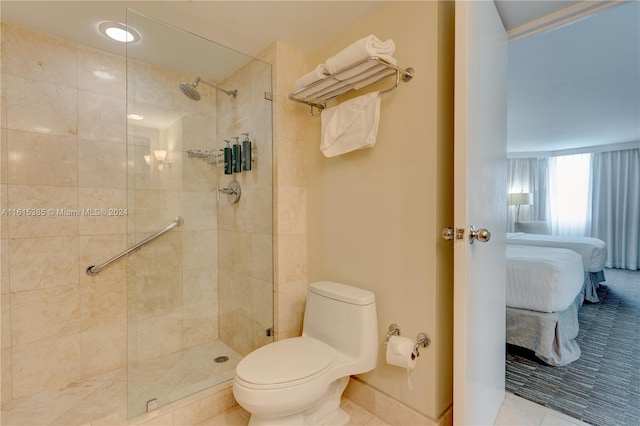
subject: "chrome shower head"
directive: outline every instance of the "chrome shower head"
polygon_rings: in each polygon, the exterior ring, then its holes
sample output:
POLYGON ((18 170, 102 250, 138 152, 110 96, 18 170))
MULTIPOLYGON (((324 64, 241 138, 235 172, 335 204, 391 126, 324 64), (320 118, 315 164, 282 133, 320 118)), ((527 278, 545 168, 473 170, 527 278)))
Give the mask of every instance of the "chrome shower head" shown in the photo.
POLYGON ((194 83, 190 84, 190 83, 181 82, 179 86, 185 96, 186 96, 190 99, 196 101, 200 101, 201 97, 199 93, 196 89, 197 84, 199 80, 197 78, 194 83))
POLYGON ((237 98, 237 90, 228 91, 221 88, 213 84, 207 82, 203 80, 198 76, 193 83, 189 83, 181 82, 179 86, 182 91, 184 95, 193 100, 197 101, 201 99, 200 95, 196 88, 200 82, 226 94, 233 97, 233 98, 237 98))

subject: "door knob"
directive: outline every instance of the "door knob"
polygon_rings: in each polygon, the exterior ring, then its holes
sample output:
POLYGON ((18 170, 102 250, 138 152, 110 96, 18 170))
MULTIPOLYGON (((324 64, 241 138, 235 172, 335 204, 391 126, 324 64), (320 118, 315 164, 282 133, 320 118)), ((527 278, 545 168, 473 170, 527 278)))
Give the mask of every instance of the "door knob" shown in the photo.
POLYGON ((442 229, 442 234, 441 234, 444 239, 449 241, 454 239, 455 233, 454 229, 450 227, 446 227, 442 229))
POLYGON ((476 229, 475 226, 471 225, 469 231, 469 241, 471 245, 477 240, 480 242, 488 242, 491 237, 491 232, 485 228, 476 229))

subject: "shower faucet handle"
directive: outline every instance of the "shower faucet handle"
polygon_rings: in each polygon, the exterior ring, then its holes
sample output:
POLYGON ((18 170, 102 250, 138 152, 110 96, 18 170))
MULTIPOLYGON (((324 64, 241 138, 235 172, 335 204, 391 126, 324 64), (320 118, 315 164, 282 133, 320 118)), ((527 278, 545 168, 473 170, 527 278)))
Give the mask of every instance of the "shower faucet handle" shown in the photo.
POLYGON ((216 195, 217 193, 217 199, 219 202, 219 193, 221 192, 227 195, 227 199, 231 204, 235 204, 239 202, 241 195, 241 188, 240 183, 235 180, 229 181, 228 188, 217 188, 216 195))

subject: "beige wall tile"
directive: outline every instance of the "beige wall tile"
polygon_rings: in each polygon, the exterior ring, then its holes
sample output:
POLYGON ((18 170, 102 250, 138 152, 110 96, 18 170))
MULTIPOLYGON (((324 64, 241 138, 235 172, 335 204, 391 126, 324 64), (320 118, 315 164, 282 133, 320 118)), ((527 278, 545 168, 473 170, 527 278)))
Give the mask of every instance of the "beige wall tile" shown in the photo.
POLYGON ((306 183, 308 168, 306 161, 305 153, 300 149, 304 144, 311 143, 301 139, 303 137, 299 135, 294 138, 282 136, 278 136, 278 162, 277 175, 278 189, 284 186, 295 187, 304 187, 306 183))
POLYGON ((8 150, 8 183, 19 185, 54 186, 76 187, 78 183, 78 150, 75 136, 59 136, 19 131, 8 130, 7 134, 8 150))
POLYGON ((126 61, 124 57, 114 55, 80 45, 77 47, 78 85, 78 89, 86 91, 124 98, 126 94, 126 61))
POLYGON ((192 149, 211 150, 218 148, 218 142, 216 138, 217 132, 217 118, 213 107, 209 113, 190 114, 183 117, 182 131, 183 135, 183 144, 184 150, 192 149))
POLYGON ((280 283, 287 283, 296 282, 300 283, 307 280, 307 246, 306 235, 280 235, 278 239, 278 259, 279 277, 280 283))
POLYGON ((135 285, 135 303, 129 308, 136 313, 138 318, 145 318, 168 314, 172 312, 181 310, 182 304, 182 279, 180 271, 172 271, 138 276, 133 283, 130 279, 129 285, 135 285))
POLYGON ((6 92, 7 124, 8 129, 64 136, 77 136, 77 111, 76 90, 69 87, 7 75, 6 80, 7 87, 6 92))
POLYGON ((215 340, 218 336, 218 322, 217 303, 213 304, 193 305, 183 311, 183 326, 182 347, 187 348, 215 340))
MULTIPOLYGON (((146 276, 152 274, 181 272, 182 266, 182 235, 179 229, 175 228, 155 240, 133 252, 128 257, 128 263, 132 275, 146 276)), ((139 242, 150 235, 145 234, 135 234, 135 241, 139 242)))
POLYGON ((218 294, 217 271, 217 263, 208 268, 186 269, 182 272, 183 276, 183 303, 185 307, 201 305, 205 304, 212 307, 216 304, 218 294))
MULTIPOLYGON (((204 230, 202 231, 188 231, 182 232, 183 242, 183 268, 188 269, 206 268, 218 262, 218 249, 217 234, 215 230, 204 230)), ((221 247, 225 251, 229 249, 226 247, 221 247)))
POLYGON ((222 165, 209 164, 206 160, 189 156, 185 152, 183 155, 183 190, 193 192, 211 192, 215 193, 216 188, 218 188, 220 180, 219 176, 222 165))
POLYGON ((126 139, 126 103, 124 98, 80 90, 77 91, 78 103, 78 137, 82 140, 104 141, 125 143, 126 139))
POLYGON ((81 307, 80 311, 81 327, 84 332, 97 328, 112 325, 124 327, 126 316, 126 283, 123 281, 105 281, 96 283, 87 283, 81 286, 81 307))
MULTIPOLYGON (((8 229, 9 215, 0 215, 0 238, 6 239, 8 236, 8 229)), ((3 209, 8 208, 8 186, 5 184, 0 184, 0 207, 3 209)))
POLYGON ((78 284, 78 238, 74 236, 66 237, 30 238, 9 240, 9 269, 11 284, 10 283, 12 293, 45 288, 74 286, 78 284))
POLYGON ((11 348, 5 348, 1 350, 0 368, 2 369, 1 373, 0 384, 0 401, 3 405, 8 402, 12 400, 12 378, 13 374, 12 369, 12 361, 11 348))
POLYGON ((278 233, 282 235, 284 234, 291 235, 291 234, 302 235, 306 234, 307 228, 306 210, 307 198, 307 193, 306 189, 299 187, 293 187, 281 186, 277 188, 278 194, 278 233))
POLYGON ((143 361, 180 350, 182 345, 182 311, 148 318, 140 319, 135 322, 135 336, 137 347, 137 353, 133 354, 137 361, 143 361))
POLYGON ((78 219, 78 231, 80 235, 111 234, 118 234, 126 232, 126 223, 128 215, 126 193, 126 189, 104 188, 79 188, 79 198, 78 205, 81 210, 99 211, 98 215, 81 215, 78 219))
POLYGON ((9 263, 9 255, 7 255, 9 252, 9 240, 5 238, 0 238, 0 253, 3 253, 5 255, 0 256, 0 294, 6 294, 10 293, 10 286, 9 263))
MULTIPOLYGON (((134 211, 134 227, 130 230, 138 233, 149 232, 155 232, 167 226, 174 218, 183 214, 183 197, 181 191, 141 190, 135 192, 135 197, 133 205, 134 211)), ((176 230, 181 230, 184 228, 179 228, 176 230)))
POLYGON ((62 386, 80 379, 81 375, 81 365, 80 334, 74 334, 14 347, 12 351, 13 389, 13 398, 34 394, 41 390, 62 386))
POLYGON ((8 232, 10 237, 17 238, 27 238, 61 236, 77 236, 79 218, 75 215, 78 210, 78 188, 69 187, 35 186, 31 185, 8 185, 8 196, 11 202, 6 206, 13 209, 38 209, 45 215, 25 216, 14 216, 8 217, 8 232))
MULTIPOLYGON (((7 184, 8 182, 7 178, 8 162, 8 151, 7 134, 7 130, 4 126, 4 117, 3 120, 3 124, 0 130, 0 184, 7 184)), ((2 95, 0 107, 0 114, 3 118, 6 114, 4 95, 4 89, 5 91, 4 84, 0 91, 2 91, 2 95)))
POLYGON ((4 32, 3 45, 3 68, 6 73, 29 79, 42 81, 75 88, 76 80, 76 48, 73 43, 31 31, 15 25, 8 25, 3 23, 4 32))
POLYGON ((79 140, 78 147, 78 152, 79 186, 86 188, 111 188, 126 189, 126 146, 123 144, 98 141, 84 140, 79 140))
POLYGON ((80 332, 80 301, 78 285, 55 287, 15 293, 11 295, 11 328, 12 346, 16 346, 51 338, 74 334, 80 332))
POLYGON ((124 257, 113 263, 103 270, 96 276, 90 276, 86 274, 86 269, 91 265, 99 265, 125 250, 126 246, 126 236, 122 234, 113 234, 109 235, 101 235, 79 236, 79 271, 80 283, 104 281, 124 281, 126 276, 126 267, 127 259, 124 257))
MULTIPOLYGON (((209 230, 217 228, 217 204, 216 194, 213 190, 206 192, 183 192, 183 213, 184 223, 183 228, 185 231, 200 230, 209 230)), ((226 196, 222 195, 220 201, 224 200, 226 196)))
POLYGON ((10 294, 2 294, 0 297, 1 308, 0 325, 0 332, 1 336, 0 343, 0 349, 6 349, 11 347, 11 311, 10 294))
POLYGON ((90 377, 125 367, 127 358, 126 331, 125 320, 120 322, 102 325, 88 329, 82 332, 80 336, 81 346, 81 367, 82 377, 90 377))

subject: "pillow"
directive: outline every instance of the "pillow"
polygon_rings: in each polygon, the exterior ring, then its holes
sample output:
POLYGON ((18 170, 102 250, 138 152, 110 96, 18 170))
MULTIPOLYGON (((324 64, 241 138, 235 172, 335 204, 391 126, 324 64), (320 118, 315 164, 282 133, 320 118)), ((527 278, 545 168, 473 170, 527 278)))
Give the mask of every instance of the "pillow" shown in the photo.
POLYGON ((547 222, 543 221, 527 221, 525 222, 515 222, 514 228, 515 232, 522 232, 532 234, 544 234, 549 235, 550 231, 547 222))

